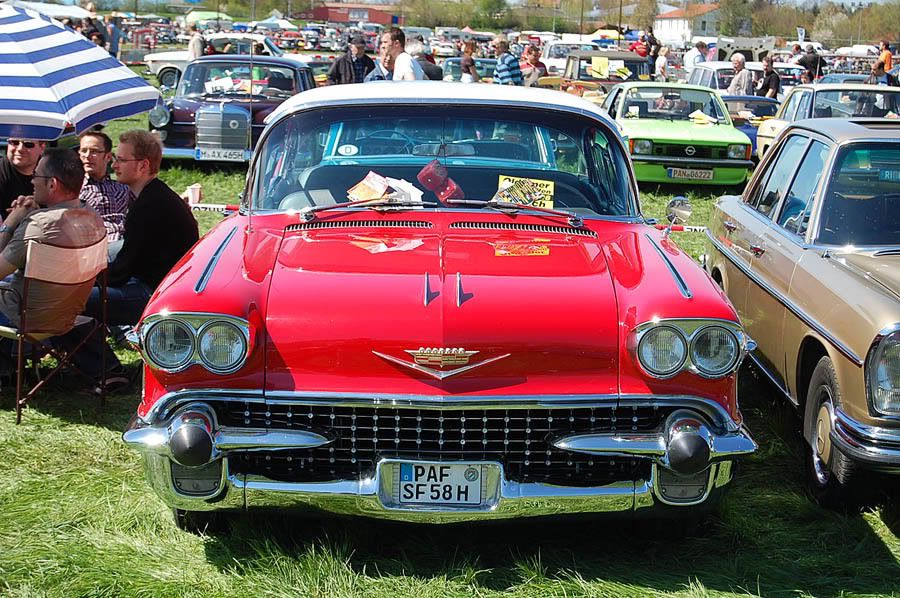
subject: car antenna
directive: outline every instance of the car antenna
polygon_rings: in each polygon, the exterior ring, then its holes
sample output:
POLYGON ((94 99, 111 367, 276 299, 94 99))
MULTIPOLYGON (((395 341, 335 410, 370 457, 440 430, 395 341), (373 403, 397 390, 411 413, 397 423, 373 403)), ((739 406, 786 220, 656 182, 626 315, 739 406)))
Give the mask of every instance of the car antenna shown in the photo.
MULTIPOLYGON (((253 148, 253 87, 253 65, 255 46, 255 42, 252 37, 251 31, 250 44, 249 87, 249 119, 247 135, 248 141, 249 164, 252 164, 253 148)), ((252 234, 252 216, 253 208, 252 204, 253 198, 252 190, 248 190, 248 219, 247 232, 252 234)), ((256 10, 256 0, 251 0, 251 13, 255 18, 256 10)))

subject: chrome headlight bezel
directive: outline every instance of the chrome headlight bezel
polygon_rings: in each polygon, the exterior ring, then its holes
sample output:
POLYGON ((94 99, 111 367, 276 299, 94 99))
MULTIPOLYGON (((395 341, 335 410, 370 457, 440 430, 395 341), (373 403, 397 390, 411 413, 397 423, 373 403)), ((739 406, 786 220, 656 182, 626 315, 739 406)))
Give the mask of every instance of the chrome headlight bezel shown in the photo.
POLYGON ((728 159, 745 159, 747 155, 747 150, 748 146, 745 144, 732 144, 727 146, 726 154, 728 159))
POLYGON ((741 347, 740 342, 735 333, 724 326, 716 325, 709 325, 696 330, 691 340, 689 352, 691 363, 699 375, 711 378, 718 378, 734 370, 735 364, 739 362, 741 358, 741 347), (705 334, 714 331, 723 331, 732 344, 734 350, 734 354, 728 362, 726 367, 715 370, 705 367, 697 357, 695 351, 698 340, 705 334))
POLYGON ((649 376, 656 379, 670 379, 684 372, 688 372, 707 379, 718 379, 733 374, 739 367, 750 348, 752 342, 737 322, 717 319, 663 319, 646 322, 637 326, 633 331, 632 354, 641 370, 649 376), (666 373, 656 373, 640 359, 640 347, 647 337, 648 333, 660 327, 674 328, 680 333, 686 344, 686 355, 679 368, 666 373), (723 328, 737 344, 736 357, 731 360, 728 368, 715 372, 706 370, 694 361, 694 342, 708 329, 723 328))
POLYGON ((196 338, 191 327, 186 323, 176 318, 166 318, 154 322, 146 328, 146 332, 141 339, 142 354, 145 354, 146 360, 154 365, 159 369, 166 371, 179 371, 187 366, 190 362, 196 350, 196 338), (190 348, 183 358, 168 363, 151 349, 153 345, 152 340, 153 335, 158 332, 163 324, 172 324, 182 329, 187 335, 190 341, 190 348))
POLYGON ((880 405, 877 392, 878 384, 879 365, 884 357, 887 348, 893 346, 900 345, 900 322, 881 330, 871 344, 865 360, 865 380, 867 401, 869 406, 870 414, 876 417, 900 418, 900 407, 896 410, 889 410, 880 405))
POLYGON ((632 153, 635 155, 649 155, 653 153, 653 141, 646 139, 633 139, 632 142, 632 153))
POLYGON ((171 113, 168 107, 162 104, 158 104, 151 109, 148 114, 148 119, 151 126, 158 129, 166 126, 171 121, 171 113))
POLYGON ((218 375, 224 375, 236 372, 246 363, 250 349, 250 327, 248 321, 238 317, 222 314, 200 313, 159 313, 150 315, 144 318, 137 332, 140 353, 145 362, 153 369, 172 374, 181 372, 194 365, 200 365, 209 372, 218 375), (176 322, 187 329, 191 337, 192 345, 190 356, 173 366, 162 363, 149 352, 147 340, 154 329, 163 322, 176 322), (231 326, 239 332, 243 350, 241 358, 231 366, 226 368, 218 368, 208 363, 201 354, 200 343, 201 334, 211 327, 220 324, 231 326))
POLYGON ((666 325, 660 325, 649 328, 641 337, 638 341, 637 346, 636 353, 638 361, 643 369, 649 374, 657 378, 664 379, 672 377, 681 371, 688 357, 690 346, 682 331, 675 327, 666 325), (665 370, 656 370, 652 368, 641 358, 642 350, 648 342, 652 342, 653 335, 664 331, 672 331, 680 342, 682 346, 682 355, 675 365, 665 370))
POLYGON ((214 373, 221 374, 227 374, 236 371, 246 358, 248 346, 248 339, 239 326, 232 322, 223 320, 211 320, 202 326, 197 332, 197 354, 203 366, 208 370, 214 373), (241 357, 234 362, 226 366, 222 367, 213 364, 203 350, 203 336, 215 327, 223 327, 231 329, 237 333, 236 337, 241 349, 241 357))

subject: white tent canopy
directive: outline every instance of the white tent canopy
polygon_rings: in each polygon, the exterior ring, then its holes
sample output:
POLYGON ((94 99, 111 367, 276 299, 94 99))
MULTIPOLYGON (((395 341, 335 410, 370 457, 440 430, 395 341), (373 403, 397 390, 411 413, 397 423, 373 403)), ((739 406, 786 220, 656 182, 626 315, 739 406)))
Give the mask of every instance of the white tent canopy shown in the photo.
MULTIPOLYGON (((273 16, 258 22, 260 23, 273 24, 277 26, 280 30, 296 30, 299 28, 288 20, 281 18, 277 18, 273 16)), ((255 26, 256 22, 250 24, 255 26)))
POLYGON ((82 19, 93 16, 90 12, 78 6, 72 6, 20 0, 11 0, 8 4, 26 9, 32 10, 45 16, 58 19, 69 18, 78 19, 82 19))

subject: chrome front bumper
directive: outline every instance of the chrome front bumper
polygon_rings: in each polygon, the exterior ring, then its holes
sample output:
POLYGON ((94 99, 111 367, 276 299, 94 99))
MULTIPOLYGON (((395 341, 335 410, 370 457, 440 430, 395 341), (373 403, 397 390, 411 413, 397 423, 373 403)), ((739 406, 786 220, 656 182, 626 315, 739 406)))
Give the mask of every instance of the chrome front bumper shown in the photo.
POLYGON ((624 480, 591 487, 507 480, 502 462, 480 461, 484 482, 483 500, 479 506, 438 507, 399 504, 399 463, 416 459, 380 458, 370 478, 316 482, 283 482, 259 475, 230 472, 229 457, 249 451, 267 451, 328 445, 330 438, 311 430, 236 429, 216 426, 214 413, 204 412, 204 404, 173 392, 168 408, 157 411, 168 415, 153 425, 134 417, 123 437, 125 443, 143 453, 149 484, 167 505, 189 511, 238 510, 261 508, 308 509, 346 515, 358 515, 404 521, 436 523, 588 513, 650 511, 652 507, 684 507, 700 505, 732 479, 732 459, 755 452, 757 446, 744 427, 735 423, 717 403, 691 397, 660 399, 661 404, 679 405, 658 433, 579 433, 558 437, 552 442, 558 449, 605 458, 624 457, 650 461, 647 479, 624 480), (689 439, 702 448, 702 461, 679 458, 680 440, 689 439), (191 492, 191 477, 203 478, 201 492, 191 492), (201 458, 196 459, 196 446, 202 446, 201 458), (195 452, 184 453, 185 445, 195 452))
POLYGON ((835 446, 848 457, 872 469, 888 471, 894 473, 900 473, 900 429, 871 426, 859 423, 837 407, 833 413, 831 439, 835 446))

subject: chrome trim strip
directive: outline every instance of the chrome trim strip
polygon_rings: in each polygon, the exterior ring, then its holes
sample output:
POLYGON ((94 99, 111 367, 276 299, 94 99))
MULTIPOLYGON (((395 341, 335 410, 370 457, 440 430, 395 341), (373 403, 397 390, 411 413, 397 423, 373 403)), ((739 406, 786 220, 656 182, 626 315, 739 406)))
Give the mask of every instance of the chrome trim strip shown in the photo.
MULTIPOLYGON (((552 441, 552 445, 559 449, 586 454, 656 458, 664 457, 667 453, 665 430, 650 434, 633 434, 613 432, 607 433, 577 433, 552 441)), ((719 460, 742 455, 752 454, 758 446, 743 426, 739 431, 722 434, 711 433, 708 438, 710 449, 710 460, 719 460)))
MULTIPOLYGON (((217 430, 213 439, 214 455, 235 450, 250 450, 308 449, 327 445, 333 440, 310 430, 271 430, 263 428, 232 428, 224 427, 217 430)), ((131 427, 123 433, 123 442, 134 450, 169 456, 169 425, 151 426, 140 424, 131 427)))
POLYGON ((440 295, 440 291, 431 291, 430 286, 430 279, 429 274, 427 271, 424 275, 424 293, 423 306, 427 307, 432 300, 436 299, 440 295))
POLYGON ((694 408, 707 416, 711 424, 718 429, 733 432, 740 429, 740 424, 736 423, 722 405, 711 399, 687 395, 617 394, 571 395, 509 395, 433 396, 409 394, 316 392, 308 391, 269 391, 265 393, 261 390, 189 389, 167 393, 157 400, 140 421, 150 423, 168 418, 178 407, 193 402, 206 400, 219 401, 245 402, 282 405, 328 405, 352 407, 366 407, 415 408, 439 410, 451 410, 464 408, 493 409, 537 408, 573 408, 589 406, 615 405, 620 408, 650 406, 694 408))
POLYGON ((692 292, 671 261, 667 257, 662 249, 649 234, 645 234, 646 237, 662 259, 676 283, 683 297, 687 299, 692 299, 692 292))
POLYGON ((235 226, 222 241, 215 251, 204 269, 195 286, 194 290, 195 294, 199 294, 204 291, 213 272, 222 254, 237 230, 237 226, 235 226))
POLYGON ((788 392, 769 370, 751 351, 748 355, 755 367, 759 369, 779 391, 786 399, 796 406, 800 405, 799 404, 788 392))
POLYGON ((836 338, 823 326, 779 292, 767 284, 738 260, 715 238, 708 228, 706 234, 711 243, 718 249, 720 253, 756 284, 779 302, 822 337, 843 355, 859 367, 863 366, 864 361, 848 347, 836 338))
POLYGON ((430 376, 439 380, 443 380, 472 370, 477 368, 510 356, 509 353, 488 359, 477 363, 446 371, 440 371, 418 364, 412 362, 408 362, 373 350, 373 354, 393 363, 415 370, 430 376))
POLYGON ((874 443, 885 443, 896 444, 898 449, 900 449, 900 428, 889 428, 878 426, 865 425, 856 421, 839 408, 834 408, 835 419, 835 423, 848 429, 855 436, 862 440, 874 443))

